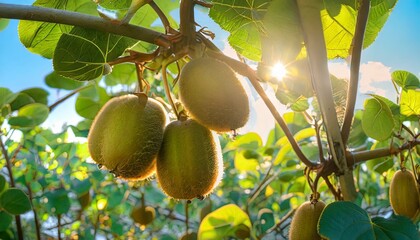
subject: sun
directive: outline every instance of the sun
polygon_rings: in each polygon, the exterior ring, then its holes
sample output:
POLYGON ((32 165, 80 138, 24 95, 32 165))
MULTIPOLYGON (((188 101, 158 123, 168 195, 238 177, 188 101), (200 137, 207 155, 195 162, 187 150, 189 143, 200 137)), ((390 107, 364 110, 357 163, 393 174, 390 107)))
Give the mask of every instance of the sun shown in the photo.
POLYGON ((272 68, 271 75, 279 81, 280 81, 286 76, 287 72, 287 71, 285 67, 282 63, 278 62, 272 68))

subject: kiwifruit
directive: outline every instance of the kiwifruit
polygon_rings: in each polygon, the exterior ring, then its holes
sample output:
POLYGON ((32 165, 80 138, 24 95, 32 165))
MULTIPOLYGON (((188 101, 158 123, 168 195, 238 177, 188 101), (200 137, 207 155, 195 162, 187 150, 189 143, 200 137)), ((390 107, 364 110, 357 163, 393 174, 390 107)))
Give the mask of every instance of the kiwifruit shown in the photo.
POLYGON ((318 234, 317 227, 318 221, 320 216, 322 212, 325 207, 325 203, 321 201, 315 202, 313 203, 308 201, 299 206, 297 209, 292 220, 289 232, 289 239, 292 240, 305 240, 303 239, 320 240, 321 236, 318 234))
POLYGON ((389 192, 389 197, 391 206, 394 210, 395 214, 405 216, 413 220, 417 217, 418 212, 420 209, 419 198, 419 194, 416 181, 414 176, 412 172, 404 168, 404 169, 396 171, 392 178, 390 185, 389 192))
POLYGON ((144 206, 140 205, 132 209, 131 216, 131 217, 134 221, 135 222, 141 225, 147 225, 151 223, 154 220, 155 216, 155 210, 154 208, 149 206, 144 206))
POLYGON ((175 121, 169 124, 165 129, 163 142, 157 160, 157 179, 163 191, 169 196, 175 199, 184 199, 188 200, 196 198, 202 198, 210 193, 221 180, 223 172, 223 165, 221 149, 217 136, 208 129, 193 119, 175 121))
POLYGON ((220 132, 227 132, 244 126, 248 120, 249 116, 249 106, 247 94, 234 72, 227 64, 215 59, 207 57, 193 59, 186 64, 181 71, 179 81, 179 89, 180 99, 190 116, 202 124, 211 129, 220 132))
POLYGON ((238 239, 245 239, 250 238, 250 229, 247 225, 243 224, 240 224, 235 231, 235 237, 238 239))
POLYGON ((197 240, 198 238, 198 236, 196 232, 188 232, 190 233, 186 233, 179 239, 182 240, 197 240))
POLYGON ((165 111, 160 103, 150 98, 143 94, 129 94, 113 98, 106 103, 95 118, 88 136, 88 146, 92 159, 101 166, 104 166, 117 176, 127 179, 133 179, 142 180, 151 176, 155 171, 155 160, 161 145, 163 138, 163 133, 167 117, 165 111))

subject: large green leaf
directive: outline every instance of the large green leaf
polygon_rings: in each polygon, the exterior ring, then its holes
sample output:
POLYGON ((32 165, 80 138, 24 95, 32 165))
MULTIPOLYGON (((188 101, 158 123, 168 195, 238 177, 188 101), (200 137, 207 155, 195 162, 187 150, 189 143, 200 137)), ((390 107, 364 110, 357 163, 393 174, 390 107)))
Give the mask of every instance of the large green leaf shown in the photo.
POLYGON ((320 217, 318 224, 319 230, 319 234, 323 237, 329 239, 352 240, 374 240, 375 238, 370 219, 368 215, 365 211, 355 204, 351 202, 346 202, 335 202, 327 205, 323 211, 320 217))
POLYGON ((0 232, 4 231, 9 228, 10 224, 11 224, 13 219, 12 215, 11 215, 4 211, 0 210, 0 232))
POLYGON ((410 116, 415 115, 420 116, 420 89, 407 89, 409 90, 404 90, 401 92, 400 107, 400 113, 406 116, 410 116))
MULTIPOLYGON (((349 56, 351 50, 356 24, 356 20, 359 6, 357 1, 342 0, 338 1, 334 0, 324 0, 325 9, 321 11, 321 15, 323 24, 325 39, 327 48, 328 58, 337 58, 335 57, 345 58, 349 56)), ((370 10, 364 38, 364 49, 373 43, 386 21, 396 3, 396 0, 376 0, 371 2, 371 8, 370 10)))
POLYGON ((367 99, 364 104, 364 111, 362 119, 362 125, 363 129, 368 136, 377 140, 382 141, 388 139, 391 135, 395 124, 391 110, 385 102, 378 98, 374 98, 370 99, 367 99))
POLYGON ((4 19, 0 18, 0 31, 4 30, 8 25, 10 21, 9 19, 4 19))
POLYGON ((266 65, 273 66, 276 62, 288 63, 292 62, 300 52, 302 48, 303 37, 301 32, 299 16, 297 6, 295 0, 272 0, 263 19, 264 30, 261 34, 262 48, 262 60, 266 65))
POLYGON ((26 105, 33 103, 35 103, 35 101, 32 97, 25 93, 21 92, 19 92, 15 100, 10 104, 12 111, 17 110, 26 105))
POLYGON ((23 90, 20 92, 26 94, 29 96, 37 103, 39 103, 47 105, 48 103, 48 97, 49 93, 47 90, 40 88, 29 88, 24 90, 23 90))
POLYGON ((8 188, 0 197, 0 208, 2 208, 7 212, 11 214, 16 215, 22 214, 32 209, 31 204, 29 198, 22 190, 15 188, 8 188))
POLYGON ((229 43, 237 52, 250 59, 256 61, 260 61, 261 57, 261 44, 260 33, 264 33, 263 19, 270 1, 268 0, 238 1, 224 0, 212 0, 213 5, 208 15, 225 30, 231 33, 228 38, 229 43))
POLYGON ((9 104, 15 100, 18 95, 18 94, 13 93, 13 92, 6 88, 0 87, 0 109, 3 105, 8 104, 9 104))
MULTIPOLYGON (((61 35, 70 31, 72 28, 71 26, 54 23, 20 20, 18 27, 18 31, 20 40, 29 51, 39 54, 47 58, 52 58, 53 56, 55 47, 61 35)), ((73 11, 92 14, 96 13, 96 7, 93 1, 89 0, 68 1, 58 0, 36 0, 33 5, 35 6, 73 11)))
POLYGON ((49 110, 48 106, 45 105, 40 103, 34 103, 26 105, 18 110, 18 115, 10 118, 8 122, 9 122, 9 124, 15 127, 33 127, 38 125, 44 122, 47 118, 49 114, 49 110))
POLYGON ((62 76, 81 81, 92 80, 99 77, 108 72, 109 66, 107 62, 114 60, 123 54, 126 48, 136 43, 136 41, 132 39, 124 37, 89 29, 75 27, 68 33, 64 33, 61 37, 57 44, 53 59, 53 63, 55 71, 62 76))
POLYGON ((76 100, 76 112, 81 116, 85 118, 92 119, 93 119, 101 108, 110 98, 107 94, 105 89, 96 85, 89 88, 82 91, 81 91, 76 100))
POLYGON ((137 80, 136 68, 134 64, 121 64, 114 66, 111 74, 106 75, 105 79, 105 83, 109 86, 114 86, 120 84, 129 85, 135 83, 137 80))
POLYGON ((198 232, 198 238, 203 240, 220 239, 224 239, 230 237, 235 237, 235 231, 239 228, 243 227, 243 225, 251 229, 251 222, 249 216, 241 209, 237 205, 233 204, 228 204, 208 214, 203 220, 200 225, 198 232))
POLYGON ((420 88, 420 81, 417 76, 409 72, 401 70, 397 70, 399 71, 394 71, 391 75, 391 77, 392 81, 393 81, 405 90, 409 89, 410 88, 420 88))
POLYGON ((64 188, 60 188, 53 191, 45 193, 45 197, 47 197, 48 201, 48 206, 51 212, 57 214, 63 214, 68 212, 70 208, 70 200, 68 196, 68 190, 67 192, 64 188))
MULTIPOLYGON (((388 157, 384 157, 372 159, 366 162, 366 165, 370 171, 374 171, 380 174, 381 174, 386 171, 393 167, 394 163, 393 158, 392 156, 386 156, 388 157)), ((371 150, 382 148, 389 147, 389 143, 387 141, 384 141, 380 142, 376 142, 372 145, 371 150)))
POLYGON ((9 184, 8 183, 3 175, 0 175, 0 195, 9 188, 9 184))
POLYGON ((375 231, 376 239, 404 240, 415 240, 419 239, 419 234, 416 227, 411 220, 407 218, 402 216, 393 215, 389 218, 378 217, 372 218, 372 223, 375 231))
POLYGON ((84 82, 76 81, 72 79, 61 76, 54 71, 53 71, 45 77, 45 84, 52 88, 62 89, 69 90, 73 90, 84 85, 84 82))
POLYGON ((351 148, 355 148, 360 146, 366 143, 366 141, 368 138, 364 131, 363 130, 361 120, 362 120, 363 112, 359 110, 355 112, 353 121, 348 141, 348 143, 351 148))

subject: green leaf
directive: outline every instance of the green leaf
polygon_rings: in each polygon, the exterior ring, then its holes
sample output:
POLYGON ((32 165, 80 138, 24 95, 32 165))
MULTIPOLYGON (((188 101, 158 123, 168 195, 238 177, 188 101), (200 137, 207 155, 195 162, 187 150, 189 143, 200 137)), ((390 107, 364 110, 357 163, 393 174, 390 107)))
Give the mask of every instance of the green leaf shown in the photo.
POLYGON ((235 237, 235 231, 240 225, 244 225, 251 228, 251 222, 249 216, 241 209, 237 205, 233 204, 228 204, 210 213, 204 218, 199 227, 198 234, 199 239, 207 240, 212 239, 224 239, 230 237, 235 237))
POLYGON ((391 74, 391 78, 394 82, 405 90, 412 88, 420 88, 420 81, 417 77, 417 76, 409 72, 401 70, 397 70, 399 71, 395 71, 391 74))
MULTIPOLYGON (((343 0, 339 1, 333 0, 324 0, 325 8, 321 12, 321 16, 323 24, 325 40, 327 48, 328 58, 335 58, 337 57, 344 58, 348 57, 350 52, 354 35, 358 10, 357 1, 351 1, 343 0)), ((379 0, 377 1, 371 1, 371 7, 369 13, 368 20, 364 37, 364 49, 373 43, 386 21, 396 3, 396 0, 379 0)))
POLYGON ((362 125, 363 129, 368 136, 379 141, 387 140, 391 135, 395 124, 391 110, 385 102, 377 98, 367 99, 364 104, 364 111, 362 119, 362 125))
POLYGON ((0 210, 0 232, 7 230, 12 222, 13 218, 12 215, 8 214, 7 212, 3 211, 0 210))
POLYGON ((25 105, 25 106, 19 109, 18 114, 16 117, 11 117, 9 120, 9 124, 14 127, 33 127, 38 125, 44 122, 47 118, 49 114, 49 110, 48 106, 45 105, 40 103, 33 103, 31 104, 25 105))
POLYGON ((351 202, 340 201, 342 202, 334 202, 326 206, 321 215, 318 223, 318 227, 320 235, 325 238, 330 239, 350 240, 359 239, 370 240, 374 240, 375 238, 370 219, 367 213, 362 208, 351 202))
MULTIPOLYGON (((18 27, 19 38, 23 45, 30 51, 34 53, 39 54, 47 58, 53 58, 54 50, 62 34, 69 32, 72 28, 72 26, 54 23, 20 20, 18 27)), ((89 0, 70 1, 54 0, 47 1, 43 0, 36 0, 33 5, 41 7, 52 8, 91 14, 96 14, 96 7, 93 1, 89 0)))
POLYGON ((235 154, 234 163, 235 168, 239 171, 257 171, 257 168, 259 165, 258 159, 252 158, 247 158, 244 156, 244 152, 245 154, 247 150, 237 150, 235 154))
POLYGON ((400 107, 400 111, 402 115, 409 116, 415 115, 419 116, 420 114, 420 89, 407 89, 409 90, 404 90, 401 92, 400 107))
POLYGON ((0 31, 4 30, 8 25, 10 21, 9 20, 9 19, 0 18, 0 31))
POLYGON ((124 53, 126 48, 136 43, 133 39, 89 29, 75 27, 68 33, 64 33, 61 37, 57 44, 53 59, 54 70, 62 76, 81 81, 92 80, 102 76, 106 71, 108 67, 107 62, 114 60, 124 53))
POLYGON ((49 93, 47 90, 40 88, 30 88, 28 89, 22 90, 21 93, 24 93, 31 97, 36 103, 39 103, 47 105, 48 103, 48 97, 49 93))
POLYGON ((105 89, 96 85, 91 87, 80 92, 76 100, 76 106, 75 104, 76 111, 79 115, 85 118, 91 119, 95 119, 94 118, 101 108, 110 98, 107 94, 105 89))
POLYGON ((238 149, 247 149, 254 150, 262 146, 262 139, 257 133, 251 132, 243 135, 239 136, 233 141, 229 142, 223 150, 225 152, 238 149))
POLYGON ((134 83, 137 81, 137 77, 135 65, 131 64, 119 64, 115 66, 114 66, 111 74, 105 76, 105 83, 109 86, 114 86, 120 84, 129 85, 134 83))
POLYGON ((54 71, 53 71, 45 77, 45 84, 52 88, 62 89, 69 90, 73 90, 78 88, 84 85, 84 82, 76 81, 72 79, 61 76, 54 71))
POLYGON ((59 214, 63 214, 68 212, 70 208, 70 200, 68 196, 68 191, 63 188, 60 188, 53 191, 45 193, 45 197, 47 197, 49 210, 57 215, 59 214))
POLYGON ((363 112, 359 109, 354 115, 353 123, 351 129, 349 137, 348 143, 351 148, 355 148, 362 145, 366 143, 366 141, 368 138, 364 131, 363 130, 361 121, 362 121, 363 112))
POLYGON ((393 215, 389 218, 378 217, 372 218, 372 223, 375 231, 376 239, 381 239, 402 240, 415 240, 419 239, 419 234, 416 227, 411 220, 407 218, 402 216, 393 215))
POLYGON ((13 215, 19 215, 24 213, 32 209, 31 204, 29 198, 22 190, 15 188, 8 188, 0 197, 0 206, 7 212, 13 215))
POLYGON ((210 10, 209 15, 214 21, 220 25, 220 27, 230 33, 228 40, 230 44, 237 52, 250 59, 256 61, 260 61, 261 57, 261 44, 260 33, 264 32, 264 27, 262 22, 268 6, 269 1, 265 0, 243 1, 219 0, 212 0, 213 7, 210 10))
POLYGON ((19 92, 15 100, 10 104, 11 106, 12 111, 20 109, 22 107, 31 103, 35 103, 35 100, 27 94, 25 93, 19 92))
POLYGON ((8 183, 3 175, 0 175, 0 195, 9 188, 9 184, 8 183))
POLYGON ((273 211, 267 208, 262 208, 264 209, 260 209, 258 213, 259 225, 259 229, 261 233, 265 233, 275 225, 275 221, 273 211))
POLYGON ((0 107, 2 107, 6 104, 9 104, 15 100, 18 95, 18 94, 13 93, 13 92, 6 88, 0 87, 0 107))
POLYGON ((272 66, 278 62, 285 63, 289 63, 293 61, 301 51, 302 47, 303 38, 300 25, 299 13, 295 0, 272 0, 269 5, 263 20, 264 30, 261 34, 262 48, 262 61, 267 65, 272 66))

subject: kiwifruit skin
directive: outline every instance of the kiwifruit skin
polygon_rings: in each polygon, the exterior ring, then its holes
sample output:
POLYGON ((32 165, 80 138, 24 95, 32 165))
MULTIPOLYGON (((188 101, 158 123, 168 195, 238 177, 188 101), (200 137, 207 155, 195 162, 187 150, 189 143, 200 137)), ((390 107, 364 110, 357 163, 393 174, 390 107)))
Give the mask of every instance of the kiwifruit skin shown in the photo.
POLYGON ((202 124, 211 129, 220 132, 225 132, 237 129, 244 126, 248 120, 249 116, 249 104, 247 95, 243 87, 232 69, 226 64, 218 60, 207 57, 193 59, 187 63, 181 71, 179 81, 179 91, 180 99, 190 116, 198 121, 202 124))
POLYGON ((299 206, 294 215, 291 224, 289 232, 289 240, 304 240, 308 239, 315 240, 320 240, 321 236, 318 234, 317 227, 318 221, 320 216, 322 212, 325 207, 325 202, 319 201, 313 204, 309 201, 308 201, 299 206))
POLYGON ((184 199, 188 200, 203 197, 209 194, 220 181, 223 173, 223 163, 221 149, 219 142, 218 137, 207 128, 192 119, 175 121, 169 124, 165 129, 163 142, 157 160, 157 179, 163 191, 169 196, 175 199, 184 199))
POLYGON ((164 109, 159 102, 144 95, 129 94, 122 96, 116 97, 108 101, 102 108, 95 118, 88 136, 88 147, 92 158, 95 162, 104 166, 108 169, 112 171, 118 176, 127 179, 143 180, 149 177, 155 172, 156 158, 163 139, 163 133, 167 117, 164 109))
POLYGON ((134 208, 131 213, 131 216, 134 221, 135 222, 141 225, 147 225, 151 223, 154 220, 155 216, 155 210, 153 207, 147 206, 141 206, 141 205, 134 208))
POLYGON ((419 198, 419 194, 416 181, 414 175, 410 170, 405 169, 396 171, 392 178, 390 185, 389 192, 389 197, 391 206, 396 214, 399 215, 405 216, 411 219, 415 219, 417 216, 420 209, 419 198))

